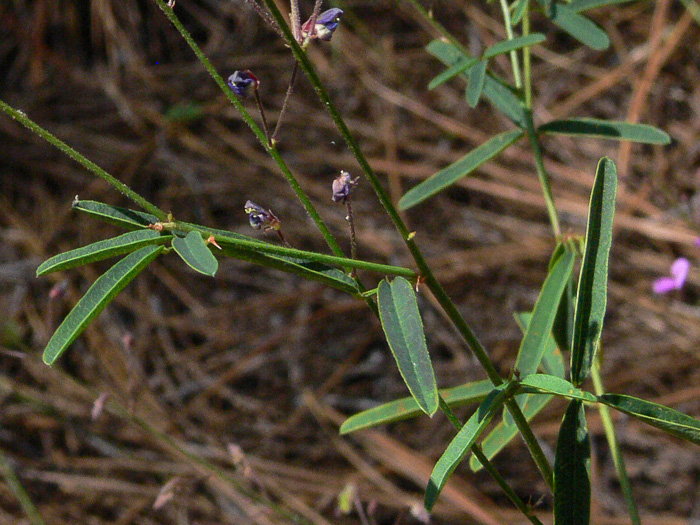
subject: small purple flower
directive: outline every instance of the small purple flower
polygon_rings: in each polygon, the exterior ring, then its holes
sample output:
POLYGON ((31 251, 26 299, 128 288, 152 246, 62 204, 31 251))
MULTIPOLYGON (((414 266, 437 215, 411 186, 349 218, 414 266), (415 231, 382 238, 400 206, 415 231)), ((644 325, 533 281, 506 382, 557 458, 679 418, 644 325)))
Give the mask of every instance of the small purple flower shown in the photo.
MULTIPOLYGON (((342 10, 338 8, 332 8, 319 14, 314 25, 314 37, 324 41, 330 41, 334 33, 338 26, 340 19, 343 14, 342 10)), ((311 29, 310 24, 312 19, 310 19, 302 25, 302 34, 305 38, 308 36, 311 29)))
POLYGON ((696 244, 694 245, 700 247, 700 237, 699 237, 697 238, 696 239, 694 244, 696 244))
POLYGON ((664 294, 674 290, 679 290, 683 287, 690 269, 690 262, 685 258, 678 258, 672 265, 670 271, 670 276, 660 278, 654 281, 653 286, 654 293, 659 294, 664 294))
POLYGON ((251 91, 253 89, 257 90, 259 85, 259 81, 255 75, 249 70, 242 71, 235 71, 228 79, 228 85, 236 95, 242 98, 247 98, 251 91))
POLYGON ((245 205, 244 209, 246 214, 248 214, 251 227, 257 230, 261 229, 268 230, 279 230, 281 226, 279 219, 273 214, 271 210, 266 210, 257 204, 249 200, 248 200, 245 205))
POLYGON ((344 203, 349 196, 352 188, 357 184, 358 178, 353 180, 351 176, 348 172, 341 170, 341 171, 337 178, 332 182, 332 191, 333 193, 332 198, 335 203, 341 201, 344 203))

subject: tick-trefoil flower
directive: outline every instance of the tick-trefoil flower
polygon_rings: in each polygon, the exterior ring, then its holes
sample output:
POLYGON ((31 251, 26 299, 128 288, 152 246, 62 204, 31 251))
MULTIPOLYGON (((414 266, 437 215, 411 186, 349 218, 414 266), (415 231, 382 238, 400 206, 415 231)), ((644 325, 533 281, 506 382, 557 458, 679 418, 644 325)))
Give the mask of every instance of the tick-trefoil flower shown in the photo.
POLYGON ((236 95, 242 98, 246 98, 250 94, 252 90, 257 90, 259 85, 259 81, 255 75, 249 70, 242 71, 235 71, 228 79, 228 85, 236 95))
POLYGON ((679 290, 683 287, 690 269, 690 262, 685 258, 678 258, 672 265, 670 271, 670 276, 662 277, 654 281, 653 286, 654 293, 659 294, 664 294, 674 290, 679 290))
POLYGON ((337 178, 332 182, 332 198, 334 202, 341 202, 345 203, 350 194, 351 190, 357 183, 359 177, 353 180, 351 176, 348 172, 341 170, 341 171, 337 178))
MULTIPOLYGON (((334 33, 338 26, 340 19, 343 14, 342 10, 338 8, 332 8, 318 15, 314 25, 314 29, 312 37, 314 37, 324 41, 330 41, 334 33)), ((311 31, 311 18, 302 25, 302 37, 307 38, 311 31)))
POLYGON ((268 230, 274 230, 279 231, 281 227, 281 223, 277 217, 273 214, 271 210, 266 210, 252 201, 248 200, 245 205, 244 210, 248 214, 251 227, 257 230, 261 229, 268 230))

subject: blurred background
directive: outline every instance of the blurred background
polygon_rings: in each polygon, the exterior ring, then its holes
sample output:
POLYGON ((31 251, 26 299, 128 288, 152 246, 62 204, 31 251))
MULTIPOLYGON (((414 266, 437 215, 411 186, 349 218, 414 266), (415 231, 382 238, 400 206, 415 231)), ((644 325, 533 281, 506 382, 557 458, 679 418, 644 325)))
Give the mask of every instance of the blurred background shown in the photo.
MULTIPOLYGON (((222 259, 215 280, 194 273, 174 256, 161 257, 133 282, 50 369, 41 362, 41 353, 53 330, 110 261, 35 279, 36 267, 49 256, 121 233, 119 229, 71 211, 74 196, 130 207, 126 198, 5 115, 0 116, 0 405, 0 524, 29 523, 13 487, 19 481, 47 524, 270 524, 274 523, 423 524, 422 495, 431 468, 455 432, 444 417, 422 418, 340 438, 336 430, 346 415, 407 395, 380 328, 365 303, 323 286, 243 262, 222 259)), ((643 122, 665 129, 673 138, 671 146, 644 146, 588 139, 544 136, 545 160, 566 234, 582 235, 596 162, 605 154, 616 160, 621 175, 605 332, 603 376, 606 390, 638 396, 700 416, 700 277, 696 239, 700 230, 700 19, 679 2, 631 2, 589 13, 611 35, 611 49, 597 53, 577 43, 535 14, 534 27, 548 36, 545 45, 534 47, 535 121, 573 115, 643 122), (689 258, 692 270, 684 287, 666 295, 653 294, 652 285, 679 256, 689 258)), ((248 198, 275 211, 293 247, 328 251, 322 239, 277 168, 153 1, 16 0, 0 3, 0 97, 177 218, 266 239, 265 234, 250 229, 243 208, 248 198)), ((333 1, 346 12, 332 42, 310 46, 310 58, 393 199, 511 124, 483 101, 472 111, 464 100, 464 81, 456 79, 430 92, 426 84, 443 69, 423 48, 436 35, 407 2, 385 0, 333 1)), ((512 370, 521 334, 511 314, 532 308, 554 246, 532 157, 524 140, 445 192, 405 214, 434 270, 505 376, 512 370)), ((251 68, 261 81, 261 95, 269 120, 276 122, 293 67, 291 52, 245 1, 178 0, 175 11, 225 79, 235 70, 251 68)), ((617 414, 615 423, 644 524, 689 524, 700 520, 700 456, 697 447, 617 414)), ((350 251, 344 207, 332 202, 330 184, 341 168, 359 176, 361 171, 301 72, 279 138, 282 154, 344 248, 350 251)), ((435 507, 431 524, 523 523, 489 476, 462 464, 435 507)), ((418 298, 440 387, 454 386, 486 376, 425 293, 418 298)), ((360 258, 413 267, 410 258, 365 180, 353 193, 360 258)), ((442 0, 431 2, 435 14, 474 54, 505 37, 496 3, 442 0)), ((593 524, 629 523, 598 413, 589 409, 592 442, 593 524)), ((511 484, 550 524, 552 501, 523 444, 516 439, 494 462, 511 484)), ((554 402, 534 420, 534 430, 552 456, 564 404, 554 402)), ((509 61, 499 56, 493 68, 510 80, 509 61)), ((310 15, 311 2, 301 1, 303 14, 310 15)))

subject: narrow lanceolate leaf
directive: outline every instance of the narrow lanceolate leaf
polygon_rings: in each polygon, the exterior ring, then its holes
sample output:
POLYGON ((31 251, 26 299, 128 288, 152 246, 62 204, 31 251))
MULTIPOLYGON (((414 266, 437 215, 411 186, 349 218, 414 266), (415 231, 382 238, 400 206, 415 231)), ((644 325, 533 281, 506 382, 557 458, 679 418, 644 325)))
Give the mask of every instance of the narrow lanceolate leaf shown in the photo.
POLYGON ((574 0, 568 5, 571 9, 577 12, 581 12, 592 9, 602 7, 624 3, 629 2, 633 0, 574 0))
POLYGON ((559 259, 550 272, 545 281, 536 303, 528 326, 520 346, 514 369, 519 372, 522 377, 535 373, 540 365, 547 344, 551 337, 551 333, 561 297, 573 269, 575 258, 574 253, 566 252, 559 259))
MULTIPOLYGON (((413 397, 406 397, 363 411, 348 418, 340 427, 339 434, 345 434, 371 427, 403 420, 420 415, 422 411, 413 397)), ((483 401, 493 388, 493 384, 488 380, 483 380, 451 388, 440 390, 440 394, 451 408, 455 408, 469 404, 483 401)))
MULTIPOLYGON (((506 424, 505 419, 493 429, 481 443, 482 452, 488 459, 492 459, 514 439, 518 434, 518 429, 515 425, 506 424)), ((530 395, 521 399, 518 403, 525 418, 528 422, 535 417, 553 398, 553 396, 547 395, 530 395)), ((472 471, 477 471, 484 467, 475 456, 471 456, 469 464, 472 471)))
POLYGON ((59 254, 47 260, 38 267, 36 272, 37 276, 45 275, 53 272, 72 268, 98 261, 132 252, 144 246, 154 244, 163 244, 170 240, 172 236, 164 235, 152 230, 139 230, 129 232, 117 237, 97 242, 90 245, 59 254))
POLYGON ((422 322, 418 308, 416 296, 412 286, 405 278, 397 277, 390 283, 383 279, 378 288, 378 305, 381 323, 389 345, 397 363, 400 372, 408 388, 421 410, 431 416, 438 410, 438 392, 434 373, 428 352, 422 322))
POLYGON ((524 392, 546 394, 551 394, 570 399, 574 399, 591 403, 595 403, 599 400, 592 394, 576 387, 570 382, 558 377, 546 374, 532 374, 521 379, 518 384, 518 390, 524 392))
POLYGON ((121 260, 96 280, 86 293, 69 313, 50 339, 44 351, 43 360, 48 365, 52 365, 61 354, 68 348, 90 323, 120 291, 163 251, 164 246, 150 245, 133 252, 121 260))
POLYGON ((671 137, 663 131, 649 125, 589 118, 573 118, 551 121, 538 128, 538 132, 591 137, 619 140, 626 140, 640 143, 665 145, 671 143, 671 137))
POLYGON ((617 185, 617 177, 615 165, 609 158, 602 158, 598 165, 590 202, 585 246, 577 294, 577 303, 574 324, 571 358, 571 378, 574 385, 579 386, 588 376, 599 341, 606 309, 609 254, 612 242, 613 223, 617 185))
POLYGON ((603 394, 597 398, 602 403, 641 420, 646 423, 675 436, 700 445, 700 421, 692 417, 665 406, 654 403, 630 396, 617 394, 603 394))
POLYGON ((511 20, 512 26, 515 26, 520 23, 526 7, 528 6, 529 0, 517 0, 513 10, 513 14, 511 20))
POLYGON ((567 409, 560 430, 556 450, 554 472, 554 525, 588 525, 590 517, 590 499, 591 495, 590 476, 590 444, 583 403, 578 400, 572 400, 567 409))
POLYGON ((172 242, 172 245, 177 254, 183 259, 183 261, 193 269, 205 275, 214 276, 218 268, 218 262, 204 241, 200 233, 196 232, 189 232, 185 238, 175 237, 172 242))
POLYGON ((519 130, 513 130, 498 135, 478 147, 459 160, 433 175, 428 179, 411 189, 399 200, 399 209, 408 209, 448 187, 475 170, 481 165, 501 152, 523 136, 523 132, 519 130))
POLYGON ((428 89, 432 90, 450 80, 458 75, 466 72, 479 61, 477 58, 470 57, 472 58, 463 58, 459 60, 433 79, 428 85, 428 89))
POLYGON ((147 227, 160 221, 156 216, 144 212, 117 207, 95 201, 83 200, 81 201, 76 198, 72 205, 72 209, 91 215, 104 221, 110 223, 132 230, 147 228, 147 227))
MULTIPOLYGON (((483 92, 484 96, 504 114, 508 118, 521 128, 525 128, 527 124, 527 119, 525 113, 523 104, 514 91, 492 74, 487 72, 484 82, 484 88, 483 92)), ((458 48, 451 44, 440 40, 433 40, 425 49, 445 64, 451 66, 461 61, 475 58, 461 52, 458 48)))
POLYGON ((545 35, 541 33, 532 33, 530 34, 499 42, 488 48, 484 51, 483 58, 488 59, 501 54, 507 53, 511 51, 535 45, 545 41, 546 39, 545 35))
POLYGON ((484 86, 486 76, 487 64, 487 60, 480 60, 476 65, 469 70, 468 77, 468 85, 466 93, 466 99, 468 104, 472 107, 476 107, 481 96, 484 86))
POLYGON ((432 509, 440 493, 451 475, 486 428, 493 417, 502 407, 509 393, 509 385, 502 385, 492 391, 453 439, 434 467, 426 490, 424 504, 428 512, 432 509))
POLYGON ((604 50, 608 48, 610 44, 609 38, 605 31, 589 19, 579 14, 569 6, 559 3, 553 3, 551 11, 551 19, 553 23, 577 40, 587 46, 595 50, 604 50))
MULTIPOLYGON (((541 367, 546 374, 556 376, 561 378, 565 378, 565 365, 563 356, 556 343, 553 337, 549 337, 546 343, 544 354, 542 360, 541 367)), ((521 312, 515 314, 515 320, 524 334, 529 324, 532 314, 528 312, 521 312)))

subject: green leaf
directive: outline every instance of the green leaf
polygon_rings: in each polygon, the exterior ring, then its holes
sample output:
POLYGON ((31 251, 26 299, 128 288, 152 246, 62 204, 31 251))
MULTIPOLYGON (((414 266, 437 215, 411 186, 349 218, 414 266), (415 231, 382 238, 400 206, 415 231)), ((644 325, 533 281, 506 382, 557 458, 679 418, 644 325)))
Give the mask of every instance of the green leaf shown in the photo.
POLYGON ((625 3, 632 1, 633 0, 574 0, 569 4, 569 8, 577 12, 580 12, 596 8, 625 3))
MULTIPOLYGON (((561 351, 570 351, 573 332, 574 314, 574 275, 572 274, 567 283, 561 298, 552 330, 552 334, 557 345, 561 351)), ((576 254, 574 249, 564 243, 559 243, 555 249, 549 263, 550 270, 562 255, 568 251, 576 254)))
MULTIPOLYGON (((552 375, 563 378, 565 377, 565 363, 561 352, 558 348, 552 336, 550 336, 546 342, 544 354, 542 360, 541 367, 546 374, 552 375)), ((532 314, 527 312, 521 312, 514 315, 517 323, 524 333, 528 327, 532 314)))
POLYGON ((442 489, 453 472, 469 451, 479 437, 484 431, 493 417, 502 407, 509 394, 511 384, 503 384, 492 391, 453 439, 435 465, 426 490, 424 504, 426 510, 431 511, 442 489))
POLYGON ((544 283, 534 308, 533 313, 525 334, 522 340, 516 361, 515 370, 519 372, 521 376, 527 376, 536 372, 543 357, 546 345, 550 339, 552 329, 562 294, 572 272, 575 259, 575 254, 566 251, 558 261, 550 272, 544 283))
POLYGON ((567 409, 560 430, 556 450, 554 472, 554 511, 555 525, 588 525, 590 517, 590 498, 591 494, 590 477, 590 444, 583 404, 580 400, 572 400, 567 409))
POLYGON ((511 24, 513 27, 520 23, 526 7, 528 6, 529 0, 517 0, 513 10, 513 14, 511 20, 511 24))
MULTIPOLYGON (((497 425, 487 436, 480 445, 485 456, 490 459, 494 457, 509 443, 519 434, 516 425, 506 424, 504 420, 497 425)), ((547 395, 531 395, 523 398, 518 403, 521 407, 522 412, 527 421, 532 420, 553 398, 553 396, 547 395)), ((470 468, 475 472, 484 467, 474 455, 470 459, 470 468)))
POLYGON ((477 58, 462 58, 434 78, 428 85, 428 89, 432 90, 450 80, 456 76, 467 71, 479 61, 477 58))
MULTIPOLYGON (((500 80, 494 77, 492 73, 487 72, 484 82, 484 88, 483 92, 484 96, 504 114, 508 118, 521 128, 525 128, 527 123, 524 107, 516 94, 506 85, 500 80)), ((458 48, 451 44, 438 40, 433 40, 425 49, 449 67, 462 60, 474 59, 475 58, 461 52, 458 48)))
POLYGON ((530 34, 499 42, 488 48, 484 51, 483 56, 484 59, 488 59, 498 55, 508 53, 511 51, 535 45, 545 41, 546 39, 545 35, 541 33, 532 33, 530 34))
POLYGON ((572 383, 562 378, 546 374, 532 374, 521 379, 518 384, 518 391, 522 392, 551 394, 563 397, 592 403, 596 403, 598 400, 593 394, 575 387, 572 383))
POLYGON ((469 70, 468 77, 468 85, 466 93, 466 99, 468 104, 473 108, 477 105, 484 87, 487 65, 487 60, 480 60, 476 65, 469 70))
POLYGON ((397 363, 400 372, 409 390, 420 408, 431 417, 438 410, 438 393, 435 377, 426 344, 422 321, 418 308, 416 296, 412 286, 405 278, 397 277, 390 283, 384 279, 379 285, 377 297, 381 323, 389 345, 397 363))
POLYGON ((602 330, 607 300, 608 262, 612 240, 617 180, 615 164, 609 158, 602 158, 598 165, 590 202, 585 247, 578 287, 571 356, 571 378, 574 385, 579 386, 587 378, 596 351, 602 330))
POLYGON ((218 268, 218 262, 204 241, 200 233, 192 231, 188 233, 185 238, 175 237, 172 242, 173 248, 186 264, 196 271, 209 276, 214 276, 218 268))
MULTIPOLYGON (((422 411, 413 397, 408 397, 386 403, 351 416, 342 424, 339 431, 341 435, 371 427, 395 422, 418 416, 422 411)), ((482 380, 451 388, 440 390, 440 394, 450 407, 454 408, 476 402, 482 402, 493 388, 493 384, 488 380, 482 380)))
POLYGON ((601 51, 608 48, 610 44, 609 38, 605 31, 589 19, 579 14, 569 6, 559 3, 552 3, 551 18, 552 22, 575 39, 587 46, 595 50, 601 51))
POLYGON ((99 202, 86 200, 80 201, 76 198, 72 205, 72 208, 98 218, 106 222, 120 226, 130 230, 134 230, 146 228, 151 225, 160 221, 156 216, 143 212, 113 206, 99 202))
POLYGON ((692 417, 665 406, 631 396, 616 394, 604 394, 598 397, 599 401, 615 409, 639 419, 648 424, 677 437, 690 441, 700 446, 700 421, 692 417))
POLYGON ((523 136, 523 132, 519 130, 513 130, 498 135, 471 151, 464 157, 433 175, 407 192, 399 201, 399 208, 405 210, 410 208, 441 191, 475 170, 481 165, 504 150, 523 136))
POLYGON ((88 325, 106 306, 134 278, 152 261, 164 250, 164 246, 150 245, 133 252, 118 262, 96 280, 67 316, 51 337, 44 351, 43 360, 48 365, 52 365, 56 360, 75 340, 84 330, 88 325))
POLYGON ((615 140, 626 140, 640 143, 665 145, 671 143, 671 137, 663 131, 649 125, 589 118, 572 118, 567 119, 551 121, 538 128, 538 132, 546 133, 603 138, 615 140))
POLYGON ((133 232, 129 232, 117 237, 97 242, 90 245, 59 254, 47 260, 37 268, 36 275, 41 276, 57 271, 64 270, 132 252, 146 245, 163 244, 170 240, 172 236, 164 235, 152 230, 139 230, 133 232))

